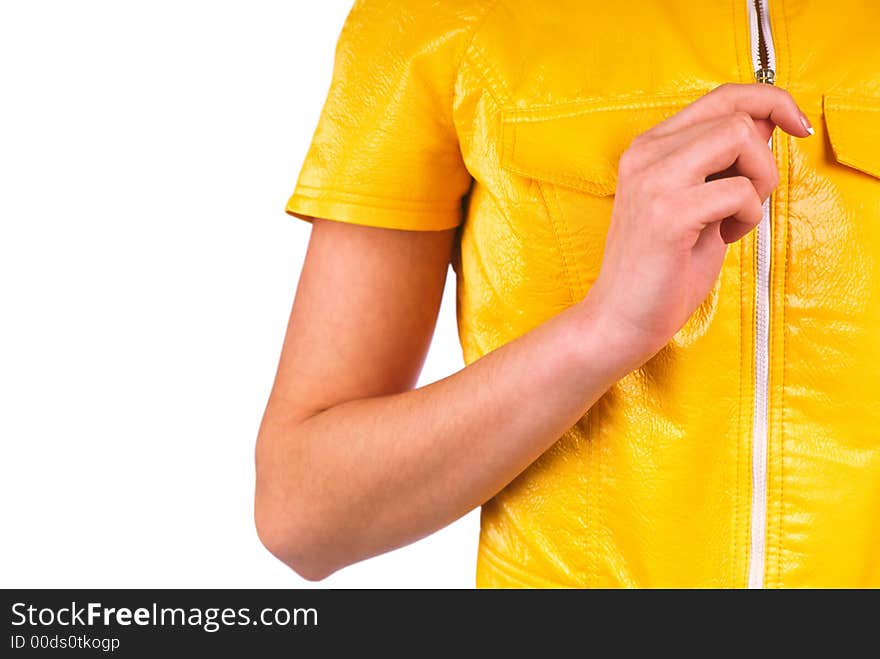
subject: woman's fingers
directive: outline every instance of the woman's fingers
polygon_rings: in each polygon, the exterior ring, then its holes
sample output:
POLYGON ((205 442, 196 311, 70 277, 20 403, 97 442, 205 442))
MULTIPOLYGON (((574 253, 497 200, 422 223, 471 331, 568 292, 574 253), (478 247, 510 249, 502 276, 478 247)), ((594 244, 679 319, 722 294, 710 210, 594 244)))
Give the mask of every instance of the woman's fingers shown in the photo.
POLYGON ((710 250, 708 262, 727 244, 739 240, 761 221, 763 202, 778 184, 779 172, 767 139, 777 125, 793 135, 806 136, 810 134, 794 99, 784 90, 765 85, 729 85, 719 87, 635 139, 620 160, 618 191, 637 211, 631 214, 640 230, 648 230, 661 241, 665 239, 701 251, 710 250))
POLYGON ((687 190, 680 198, 680 212, 687 225, 692 228, 694 244, 702 231, 714 223, 721 221, 720 234, 725 243, 735 242, 752 230, 762 219, 762 202, 749 178, 736 176, 702 183, 687 190))
POLYGON ((651 129, 648 133, 658 137, 711 118, 741 112, 746 113, 755 120, 759 134, 768 140, 774 126, 778 126, 791 135, 805 137, 811 134, 803 114, 792 96, 784 89, 771 85, 755 83, 749 84, 728 83, 720 86, 693 102, 671 117, 651 129))
POLYGON ((738 112, 729 115, 693 137, 679 142, 677 147, 666 156, 645 169, 645 176, 661 179, 674 176, 685 185, 705 182, 707 178, 735 166, 736 173, 749 179, 761 200, 768 197, 778 182, 779 174, 771 151, 748 114, 738 112))
MULTIPOLYGON (((725 115, 716 117, 687 126, 681 130, 649 138, 647 133, 639 136, 633 141, 633 147, 639 151, 642 157, 643 166, 647 167, 667 157, 676 150, 704 135, 709 131, 717 129, 727 123, 738 120, 736 115, 725 115)), ((739 117, 746 126, 751 127, 762 142, 766 144, 763 134, 758 125, 748 115, 743 113, 739 117)), ((725 173, 727 175, 735 175, 740 172, 721 170, 708 176, 717 177, 725 173)))

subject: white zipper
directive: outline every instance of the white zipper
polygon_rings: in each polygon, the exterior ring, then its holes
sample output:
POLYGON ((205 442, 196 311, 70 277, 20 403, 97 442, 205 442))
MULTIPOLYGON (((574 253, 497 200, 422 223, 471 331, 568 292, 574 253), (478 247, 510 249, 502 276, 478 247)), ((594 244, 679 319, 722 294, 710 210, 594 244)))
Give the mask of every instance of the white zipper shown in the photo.
MULTIPOLYGON (((769 346, 771 233, 770 198, 764 201, 762 217, 756 231, 756 253, 757 259, 755 301, 755 378, 752 448, 752 488, 748 588, 764 588, 767 514, 768 399, 769 389, 769 346)), ((768 0, 746 0, 749 8, 752 59, 757 83, 774 84, 776 60, 769 19, 768 0)), ((772 149, 772 136, 767 145, 772 149)))

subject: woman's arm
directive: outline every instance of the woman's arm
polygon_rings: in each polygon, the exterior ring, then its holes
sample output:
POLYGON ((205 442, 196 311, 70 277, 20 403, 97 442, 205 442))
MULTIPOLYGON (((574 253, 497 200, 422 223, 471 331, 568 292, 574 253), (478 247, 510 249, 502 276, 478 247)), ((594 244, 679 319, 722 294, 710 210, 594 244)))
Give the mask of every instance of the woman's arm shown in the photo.
POLYGON ((489 499, 539 456, 588 410, 610 385, 659 351, 708 293, 720 269, 727 243, 740 238, 761 219, 761 203, 775 185, 777 173, 766 143, 773 124, 804 137, 799 111, 787 92, 767 86, 722 86, 638 139, 624 157, 601 272, 586 298, 533 330, 442 380, 413 390, 433 332, 455 233, 388 230, 315 219, 276 378, 258 436, 255 519, 261 540, 271 552, 307 579, 319 579, 346 565, 409 543, 438 529, 489 499), (726 171, 726 179, 706 181, 712 174, 726 171))
POLYGON ((407 544, 447 524, 491 497, 545 450, 584 413, 600 394, 625 372, 618 352, 585 311, 571 310, 443 380, 412 391, 429 345, 447 272, 454 231, 422 232, 388 230, 316 220, 296 297, 278 372, 258 437, 256 518, 259 535, 269 550, 306 578, 318 579, 347 564, 407 544))

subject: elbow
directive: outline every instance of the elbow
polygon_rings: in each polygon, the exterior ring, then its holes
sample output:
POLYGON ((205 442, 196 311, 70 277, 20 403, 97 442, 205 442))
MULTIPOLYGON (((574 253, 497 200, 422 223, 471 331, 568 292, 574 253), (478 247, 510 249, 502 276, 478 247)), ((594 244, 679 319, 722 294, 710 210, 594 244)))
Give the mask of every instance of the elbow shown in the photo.
POLYGON ((332 549, 336 544, 333 532, 323 515, 316 512, 316 502, 310 501, 305 488, 296 486, 299 479, 287 469, 279 469, 272 438, 262 431, 258 436, 255 454, 256 482, 253 513, 257 536, 264 547, 274 556, 304 579, 314 582, 323 580, 343 565, 332 562, 332 549))
POLYGON ((323 580, 337 570, 326 563, 324 552, 319 549, 319 542, 316 533, 308 531, 299 524, 286 519, 279 513, 264 509, 258 501, 255 507, 255 525, 259 540, 267 550, 301 577, 309 581, 316 582, 323 580))

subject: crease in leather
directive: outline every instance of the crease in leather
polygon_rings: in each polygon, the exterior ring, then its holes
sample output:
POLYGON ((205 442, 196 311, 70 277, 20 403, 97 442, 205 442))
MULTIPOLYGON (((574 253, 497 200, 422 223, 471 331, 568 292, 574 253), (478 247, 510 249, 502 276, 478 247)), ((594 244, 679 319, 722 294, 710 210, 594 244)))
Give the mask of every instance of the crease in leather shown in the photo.
POLYGON ((577 585, 562 583, 530 571, 507 560, 499 553, 493 549, 490 543, 480 542, 479 551, 481 560, 478 564, 480 570, 485 570, 487 566, 503 579, 514 582, 518 587, 535 588, 569 589, 578 587, 577 585))

